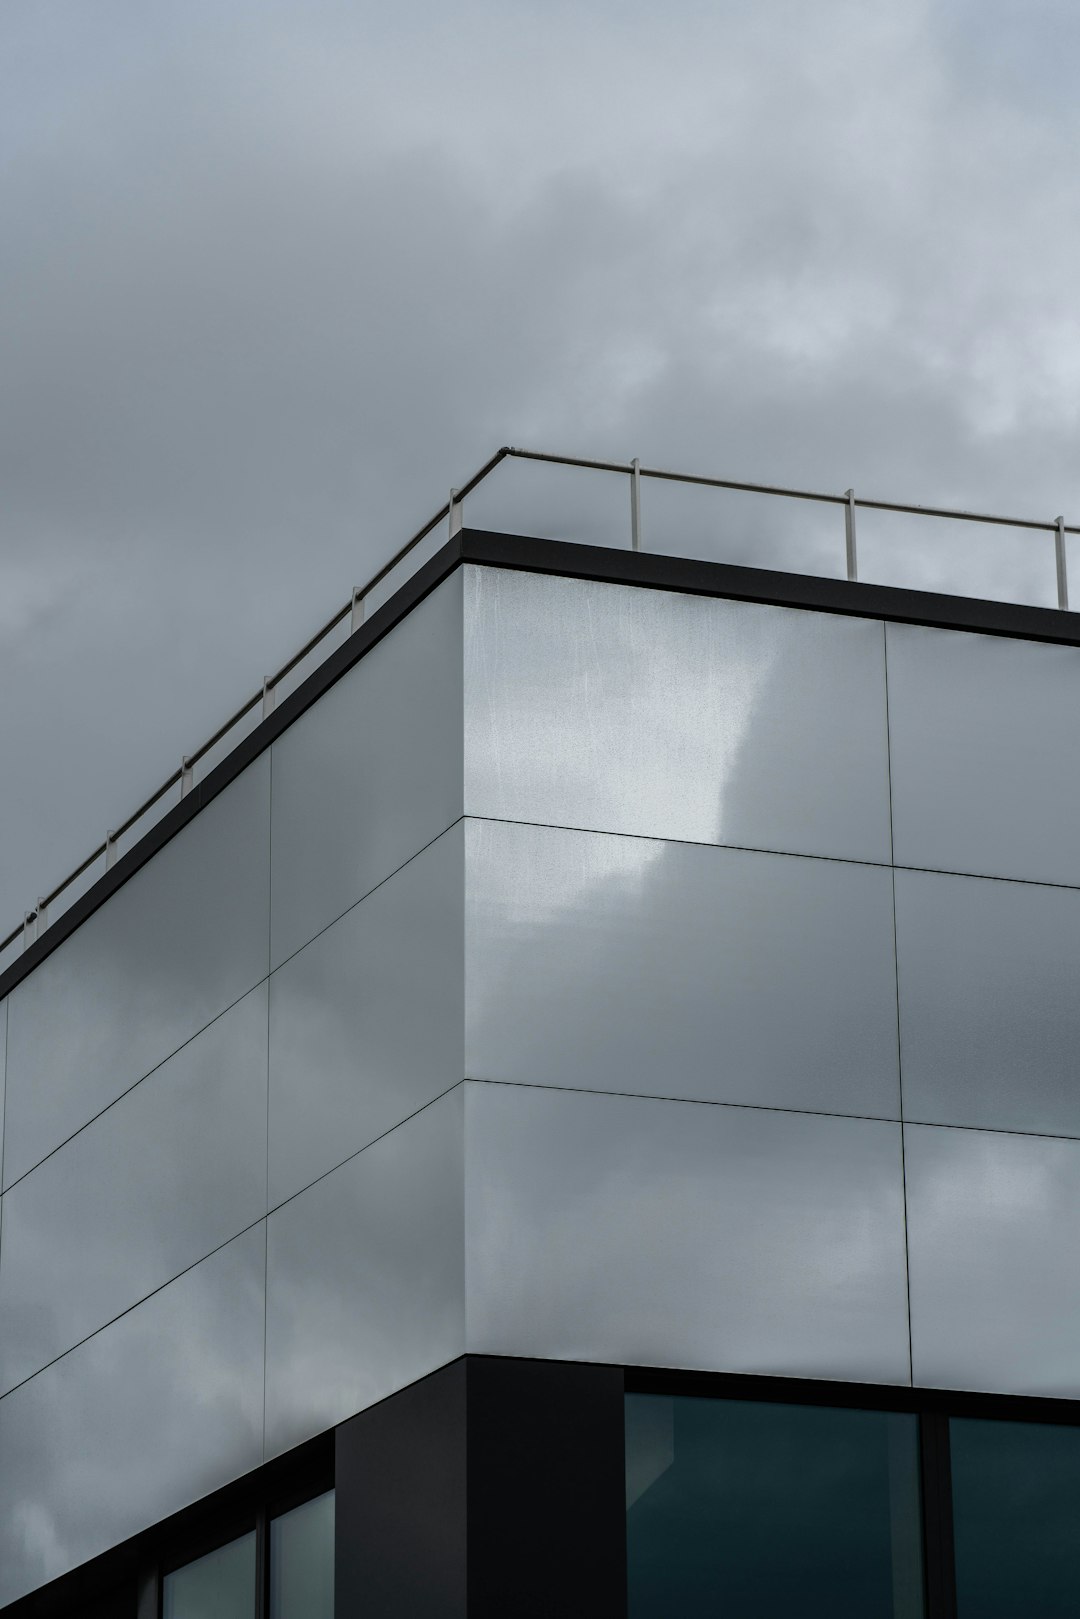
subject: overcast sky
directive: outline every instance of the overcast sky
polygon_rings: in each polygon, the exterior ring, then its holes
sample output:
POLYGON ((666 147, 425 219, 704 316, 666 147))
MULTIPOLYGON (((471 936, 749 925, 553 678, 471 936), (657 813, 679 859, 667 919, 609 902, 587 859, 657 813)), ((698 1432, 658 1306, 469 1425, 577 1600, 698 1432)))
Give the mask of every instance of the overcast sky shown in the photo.
MULTIPOLYGON (((501 442, 835 490, 1080 520, 1080 185, 1077 159, 1080 10, 1073 0, 671 0, 667 3, 380 0, 2 0, 0 49, 0 935, 178 762, 501 442)), ((1050 599, 1053 554, 1043 538, 972 548, 921 538, 886 556, 894 530, 859 530, 867 570, 883 577, 1050 599)), ((717 554, 763 555, 776 534, 745 506, 711 516, 653 502, 645 537, 678 550, 680 522, 716 530, 717 554)), ((798 508, 771 556, 808 568, 840 565, 818 508, 798 508)), ((483 509, 492 522, 513 513, 510 485, 483 509)))

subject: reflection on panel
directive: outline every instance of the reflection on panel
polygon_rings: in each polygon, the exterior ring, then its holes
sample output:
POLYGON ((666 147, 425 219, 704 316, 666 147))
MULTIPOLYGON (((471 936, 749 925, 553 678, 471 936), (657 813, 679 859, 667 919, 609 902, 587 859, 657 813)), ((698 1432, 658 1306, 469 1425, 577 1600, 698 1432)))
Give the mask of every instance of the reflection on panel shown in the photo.
POLYGON ((261 1457, 264 1247, 262 1225, 238 1238, 3 1399, 0 1410, 0 1604, 7 1603, 259 1465, 261 1457))
POLYGON ((467 1230, 469 1348, 476 1352, 893 1382, 909 1380, 899 1124, 498 1085, 467 1085, 467 1230))
POLYGON ((257 1220, 265 1213, 267 989, 258 987, 16 1185, 4 1197, 3 1254, 0 1263, 0 1387, 7 1390, 257 1220))
POLYGON ((466 811, 473 815, 671 838, 888 861, 889 849, 883 626, 869 620, 473 567, 466 582, 466 811))
POLYGON ((268 1226, 266 1450, 270 1457, 339 1422, 461 1354, 464 1349, 462 1170, 462 1095, 459 1087, 354 1157, 269 1216, 268 1226))
POLYGON ((273 871, 272 966, 280 963, 457 819, 462 813, 462 661, 461 572, 449 578, 385 637, 273 745, 273 871))
POLYGON ((905 1126, 913 1363, 915 1384, 1076 1398, 1080 1393, 1080 1307, 1076 1287, 1076 1232, 1080 1219, 1080 1142, 916 1125, 905 1126))
POLYGON ((283 1201, 461 1080, 463 1073, 463 833, 459 822, 277 971, 271 979, 270 1129, 270 1205, 283 1201))
POLYGON ((468 822, 467 943, 467 1077, 899 1117, 891 873, 886 868, 505 823, 468 822))
POLYGON ((896 859, 901 864, 1073 884, 1080 883, 1080 819, 1074 811, 1080 791, 1080 737, 1074 720, 1080 698, 1080 648, 890 624, 887 633, 893 807, 896 859))
MULTIPOLYGON (((7 1018, 8 1004, 6 1000, 0 1003, 0 1184, 2 1184, 2 1175, 4 1136, 5 1099, 7 1027, 7 1018)), ((0 1229, 2 1229, 2 1210, 0 1210, 0 1229)))
POLYGON ((7 1186, 119 1096, 266 975, 269 904, 269 759, 258 759, 43 962, 10 995, 7 1115, 4 1173, 7 1186))
POLYGON ((1077 1085, 1077 1053, 1080 1048, 1080 998, 1077 994, 1076 964, 1080 957, 1080 892, 1031 884, 903 871, 896 874, 897 933, 905 1116, 916 1120, 1022 1131, 1080 1135, 1080 1089, 1077 1085))

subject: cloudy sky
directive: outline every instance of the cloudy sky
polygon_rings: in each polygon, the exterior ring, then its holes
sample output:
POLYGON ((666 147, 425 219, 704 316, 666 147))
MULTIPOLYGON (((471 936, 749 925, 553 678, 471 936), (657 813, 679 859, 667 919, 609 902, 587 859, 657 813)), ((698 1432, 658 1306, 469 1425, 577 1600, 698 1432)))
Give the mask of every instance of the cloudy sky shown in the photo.
MULTIPOLYGON (((380 0, 3 0, 0 40, 0 935, 147 793, 497 446, 507 442, 765 481, 1034 515, 1080 517, 1080 183, 1077 162, 1080 9, 1065 0, 672 0, 662 9, 633 0, 380 0)), ((1048 540, 859 527, 863 561, 874 576, 1048 600, 1053 574, 1048 540)), ((840 564, 842 534, 822 527, 824 509, 687 505, 646 506, 646 543, 692 548, 826 569, 840 564)), ((538 500, 549 528, 566 527, 578 495, 521 481, 494 488, 471 520, 510 524, 538 500)), ((589 525, 605 522, 607 493, 589 496, 589 525)))

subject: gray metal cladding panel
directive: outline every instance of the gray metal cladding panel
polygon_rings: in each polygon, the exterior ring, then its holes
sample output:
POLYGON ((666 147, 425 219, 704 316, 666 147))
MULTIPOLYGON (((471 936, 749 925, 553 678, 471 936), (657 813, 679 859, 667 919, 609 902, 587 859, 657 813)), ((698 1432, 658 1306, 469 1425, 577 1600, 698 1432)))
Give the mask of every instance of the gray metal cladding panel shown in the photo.
POLYGON ((1080 959, 1080 892, 1025 883, 899 870, 896 875, 897 934, 905 1117, 917 1121, 1080 1136, 1080 1087, 1077 1082, 1080 1023, 1077 964, 1080 959))
POLYGON ((692 841, 884 861, 890 858, 883 628, 879 622, 799 610, 473 567, 466 579, 466 813, 473 815, 692 841))
POLYGON ((1075 720, 1080 702, 1080 648, 910 626, 888 625, 887 638, 895 858, 899 864, 1080 885, 1080 731, 1075 720))
POLYGON ((461 1086, 429 1106, 274 1212, 268 1222, 266 1453, 271 1457, 378 1401, 464 1352, 463 1106, 461 1086))
POLYGON ((900 1118, 891 872, 881 867, 507 823, 470 821, 467 825, 467 1077, 900 1118))
MULTIPOLYGON (((7 1025, 8 1002, 4 1000, 0 1005, 0 1184, 2 1184, 2 1176, 4 1133, 6 1065, 7 1025)), ((2 1213, 0 1213, 0 1230, 2 1230, 2 1213)))
POLYGON ((409 614, 273 745, 273 876, 272 965, 276 967, 459 817, 463 803, 462 582, 458 571, 409 614))
POLYGON ((915 1384, 1033 1395, 1080 1397, 1080 1294, 1077 1287, 1077 1230, 1080 1225, 1080 1141, 908 1124, 905 1128, 913 1363, 915 1384))
POLYGON ((467 1088, 466 1167, 467 1296, 469 1347, 474 1352, 900 1383, 909 1381, 900 1128, 893 1123, 471 1082, 467 1088))
POLYGON ((265 1215, 266 1186, 267 990, 264 982, 4 1194, 0 1274, 0 1392, 29 1376, 265 1215))
POLYGON ((264 755, 218 796, 10 994, 4 1177, 7 1186, 85 1124, 262 979, 268 972, 269 896, 269 759, 264 755))
POLYGON ((460 823, 440 837, 278 970, 271 978, 270 1113, 269 1189, 271 1207, 287 1199, 463 1078, 463 831, 460 823))
POLYGON ((8 1603, 257 1466, 262 1454, 264 1229, 262 1225, 238 1238, 0 1401, 0 1605, 8 1603))

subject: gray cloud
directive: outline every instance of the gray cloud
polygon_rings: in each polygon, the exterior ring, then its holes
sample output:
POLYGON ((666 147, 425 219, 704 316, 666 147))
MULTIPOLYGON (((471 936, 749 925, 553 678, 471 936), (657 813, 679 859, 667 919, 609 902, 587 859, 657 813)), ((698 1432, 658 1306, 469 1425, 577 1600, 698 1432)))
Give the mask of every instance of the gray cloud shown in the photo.
MULTIPOLYGON (((1080 332, 1073 281, 1080 229, 1073 163, 1078 115, 1065 88, 1080 25, 1066 4, 911 0, 674 4, 662 19, 640 3, 347 6, 335 0, 188 0, 187 4, 10 0, 0 21, 0 694, 5 830, 0 849, 0 932, 85 851, 502 441, 783 482, 1040 514, 1080 513, 1076 457, 1080 332)), ((1049 541, 903 533, 867 519, 862 556, 878 576, 1046 597, 1052 582, 1049 541)), ((842 538, 825 513, 743 502, 711 507, 649 488, 646 517, 656 544, 709 543, 813 567, 838 565, 842 538)), ((567 482, 543 496, 518 467, 477 511, 529 509, 565 527, 580 499, 567 482)), ((625 510, 625 491, 603 490, 589 523, 625 510)))

